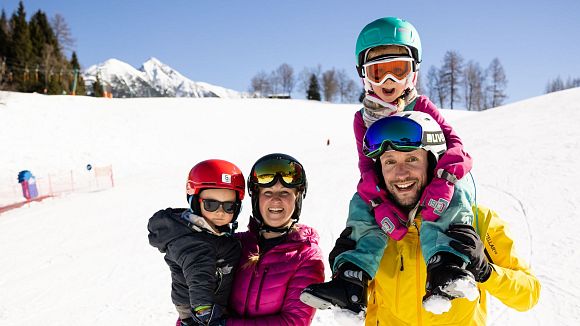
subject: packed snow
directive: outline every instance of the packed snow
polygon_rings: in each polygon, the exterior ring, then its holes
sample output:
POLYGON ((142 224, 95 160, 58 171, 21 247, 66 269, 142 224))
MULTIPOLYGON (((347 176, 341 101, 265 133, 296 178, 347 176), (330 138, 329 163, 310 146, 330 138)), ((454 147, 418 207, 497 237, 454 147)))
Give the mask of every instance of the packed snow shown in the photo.
MULTIPOLYGON (((0 325, 174 325, 177 316, 170 299, 170 276, 161 254, 147 243, 147 219, 160 208, 185 206, 185 180, 190 167, 203 159, 218 158, 234 161, 247 174, 256 159, 269 152, 285 152, 297 158, 305 165, 309 186, 300 221, 317 229, 321 237, 320 244, 326 256, 345 223, 349 200, 355 190, 359 175, 351 118, 360 105, 341 105, 302 100, 187 98, 110 99, 0 92, 0 189, 15 186, 18 172, 27 169, 37 176, 64 171, 86 172, 86 165, 101 166, 113 164, 115 187, 99 191, 80 191, 35 203, 0 214, 0 325)), ((576 277, 580 267, 579 211, 580 109, 580 88, 533 98, 483 112, 441 110, 458 132, 475 161, 474 174, 478 187, 478 202, 496 210, 509 222, 521 256, 529 260, 543 286, 539 304, 528 312, 517 312, 496 301, 490 303, 488 325, 580 325, 580 284, 576 277)), ((363 321, 340 311, 317 311, 313 325, 361 325, 363 321)), ((249 201, 245 201, 239 224, 245 226, 250 212, 249 201)))

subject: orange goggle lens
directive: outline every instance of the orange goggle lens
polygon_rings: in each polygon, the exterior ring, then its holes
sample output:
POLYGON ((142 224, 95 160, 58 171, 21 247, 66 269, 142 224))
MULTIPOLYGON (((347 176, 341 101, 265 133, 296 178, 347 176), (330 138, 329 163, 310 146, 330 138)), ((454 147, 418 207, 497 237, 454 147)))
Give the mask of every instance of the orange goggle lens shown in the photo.
POLYGON ((366 79, 375 84, 382 84, 390 77, 396 81, 401 83, 413 70, 412 58, 391 58, 367 63, 363 65, 366 79))

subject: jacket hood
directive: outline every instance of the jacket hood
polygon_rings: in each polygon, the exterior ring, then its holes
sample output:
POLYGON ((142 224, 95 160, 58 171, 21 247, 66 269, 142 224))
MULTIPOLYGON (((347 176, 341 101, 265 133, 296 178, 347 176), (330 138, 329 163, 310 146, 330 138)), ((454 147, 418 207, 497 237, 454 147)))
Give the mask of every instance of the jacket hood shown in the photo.
POLYGON ((188 210, 184 208, 179 209, 167 208, 167 209, 158 211, 149 219, 148 228, 149 233, 148 236, 150 244, 158 249, 162 252, 165 252, 169 243, 174 240, 184 235, 192 233, 192 230, 185 223, 181 222, 181 215, 188 210))

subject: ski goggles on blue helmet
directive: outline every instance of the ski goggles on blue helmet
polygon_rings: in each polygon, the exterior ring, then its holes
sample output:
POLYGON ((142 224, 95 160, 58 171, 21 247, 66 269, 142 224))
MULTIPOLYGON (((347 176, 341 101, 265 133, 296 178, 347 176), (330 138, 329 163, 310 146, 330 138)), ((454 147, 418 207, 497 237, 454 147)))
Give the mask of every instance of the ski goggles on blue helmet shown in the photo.
POLYGON ((288 188, 299 188, 299 190, 305 190, 306 186, 306 175, 303 167, 297 160, 290 156, 285 154, 269 154, 258 160, 254 165, 249 176, 248 185, 254 187, 271 187, 279 181, 282 185, 288 188))
POLYGON ((376 158, 389 149, 400 151, 413 151, 422 148, 426 149, 437 146, 444 147, 445 141, 445 137, 440 129, 432 131, 424 130, 422 125, 408 117, 400 116, 390 116, 378 120, 369 127, 363 139, 363 151, 364 155, 370 158, 376 158))

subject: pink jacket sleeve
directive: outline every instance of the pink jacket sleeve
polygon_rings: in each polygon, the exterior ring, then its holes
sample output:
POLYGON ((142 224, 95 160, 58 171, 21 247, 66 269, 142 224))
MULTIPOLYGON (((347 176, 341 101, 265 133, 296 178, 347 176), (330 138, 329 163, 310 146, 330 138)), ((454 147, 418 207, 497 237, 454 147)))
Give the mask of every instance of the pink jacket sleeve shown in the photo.
POLYGON ((440 158, 436 167, 435 171, 442 169, 459 179, 463 178, 471 169, 473 164, 471 156, 466 152, 464 151, 462 141, 450 125, 445 120, 442 115, 433 103, 425 96, 420 96, 417 100, 414 110, 426 113, 433 117, 441 127, 446 139, 447 149, 446 153, 440 158))
POLYGON ((361 179, 357 187, 357 191, 365 202, 368 203, 376 198, 381 198, 384 202, 386 197, 386 192, 381 193, 377 187, 379 181, 378 178, 374 172, 374 161, 363 154, 363 140, 367 129, 363 120, 361 111, 360 110, 355 113, 353 125, 358 157, 359 158, 358 165, 361 175, 361 179))
POLYGON ((263 316, 254 318, 229 318, 225 321, 227 326, 306 326, 310 325, 317 310, 301 302, 299 298, 303 289, 309 285, 315 283, 319 283, 324 281, 324 269, 322 253, 320 249, 317 245, 313 245, 309 249, 302 253, 302 258, 300 264, 292 278, 288 284, 282 310, 276 315, 263 316))

